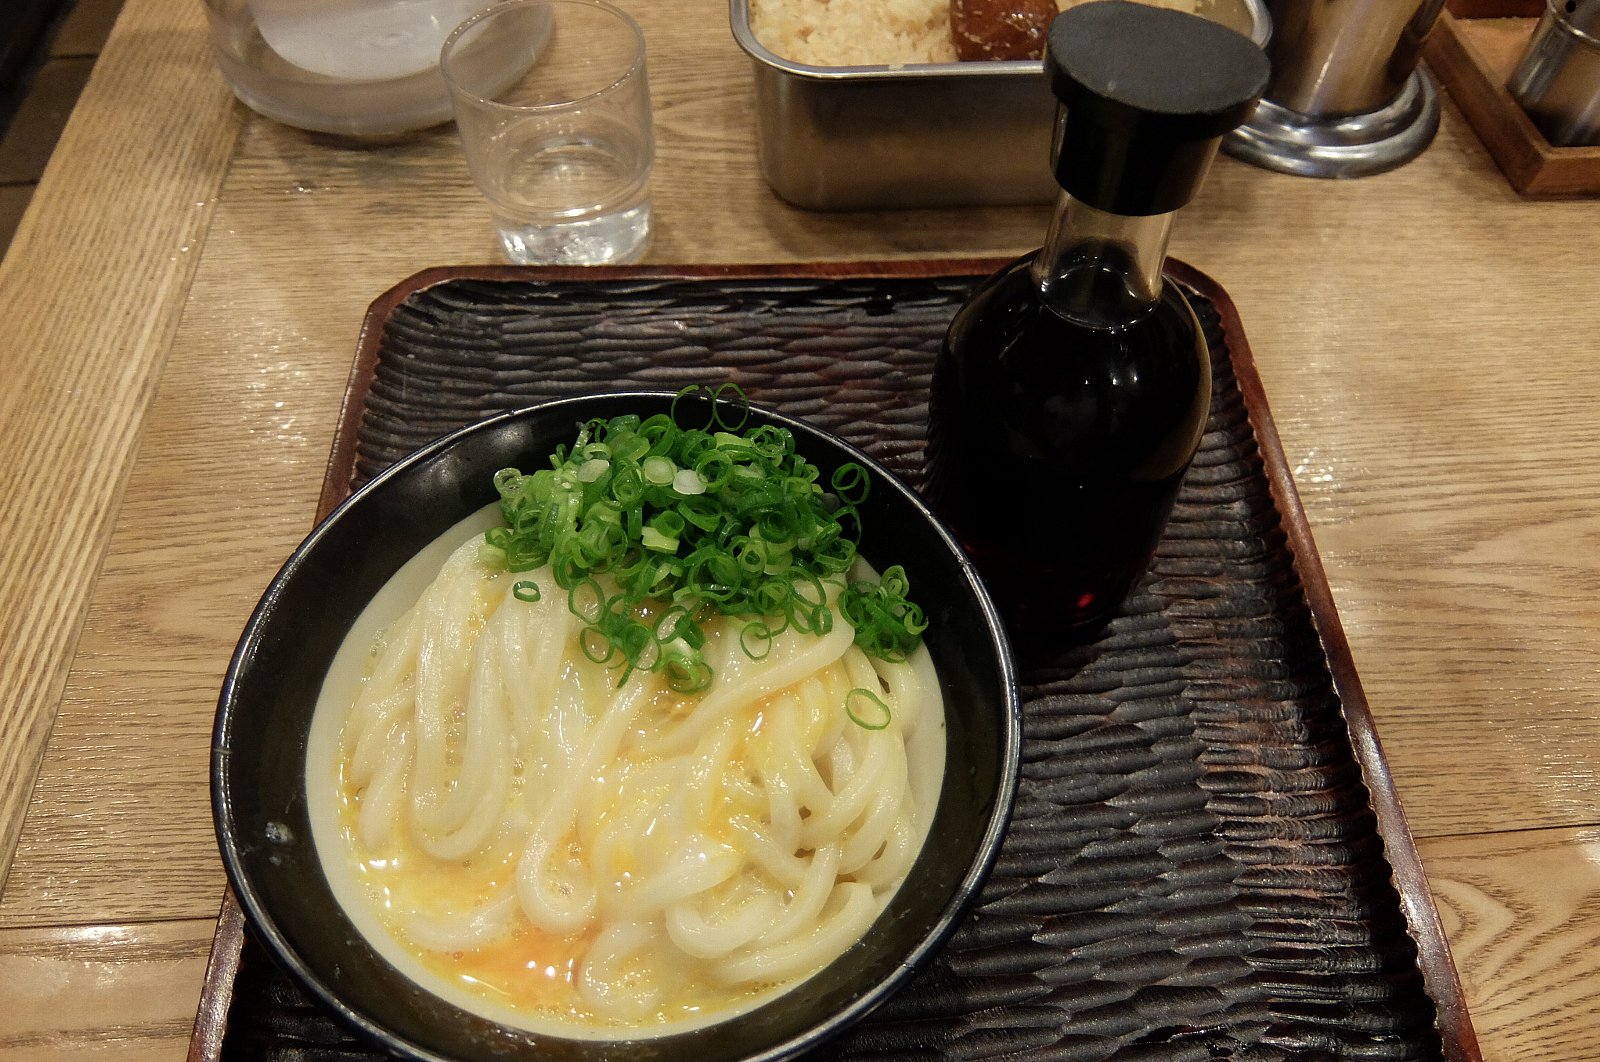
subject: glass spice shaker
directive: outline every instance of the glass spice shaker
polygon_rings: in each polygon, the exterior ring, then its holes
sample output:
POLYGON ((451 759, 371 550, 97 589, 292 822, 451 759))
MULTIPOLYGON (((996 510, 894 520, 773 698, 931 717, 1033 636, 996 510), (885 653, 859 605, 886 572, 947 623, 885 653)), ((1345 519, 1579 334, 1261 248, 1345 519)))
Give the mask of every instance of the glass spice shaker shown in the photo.
POLYGON ((1207 421, 1211 388, 1208 348, 1185 296, 1162 272, 1173 216, 1197 191, 1224 135, 1249 117, 1266 85, 1270 66, 1263 51, 1243 35, 1196 16, 1119 0, 1105 0, 1069 9, 1053 21, 1044 65, 1059 106, 1052 161, 1061 191, 1044 246, 983 281, 953 318, 932 376, 925 490, 929 501, 969 550, 1018 642, 1057 645, 1085 639, 1103 625, 1147 568, 1207 421))

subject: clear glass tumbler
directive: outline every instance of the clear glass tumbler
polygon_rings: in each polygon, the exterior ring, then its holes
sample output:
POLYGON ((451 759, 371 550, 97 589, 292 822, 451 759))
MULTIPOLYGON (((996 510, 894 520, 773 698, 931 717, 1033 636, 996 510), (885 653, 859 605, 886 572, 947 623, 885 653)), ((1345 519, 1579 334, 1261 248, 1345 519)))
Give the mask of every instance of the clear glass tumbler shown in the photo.
POLYGON ((508 258, 518 264, 597 264, 634 262, 645 252, 651 228, 650 172, 654 148, 644 37, 632 17, 603 0, 509 0, 469 18, 445 40, 440 65, 450 90, 459 133, 473 180, 488 202, 508 258), (522 60, 508 69, 503 52, 515 43, 522 60))

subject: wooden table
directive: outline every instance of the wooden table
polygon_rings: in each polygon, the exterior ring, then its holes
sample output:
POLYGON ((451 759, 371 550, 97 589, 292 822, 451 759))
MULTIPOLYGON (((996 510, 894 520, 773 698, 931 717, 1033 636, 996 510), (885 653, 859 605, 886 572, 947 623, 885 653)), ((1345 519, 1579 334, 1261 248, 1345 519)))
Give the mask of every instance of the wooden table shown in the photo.
MULTIPOLYGON (((330 144, 259 118, 235 103, 211 62, 198 0, 129 0, 0 272, 0 867, 0 1052, 8 1058, 180 1058, 187 1043, 223 883, 208 816, 208 737, 218 686, 239 629, 271 574, 308 528, 361 316, 374 296, 424 266, 496 260, 497 248, 449 127, 402 146, 360 149, 330 144)), ((1422 158, 1391 174, 1343 183, 1296 179, 1222 159, 1177 228, 1172 252, 1220 280, 1238 303, 1452 945, 1486 1059, 1575 1060, 1600 1052, 1600 302, 1596 297, 1600 203, 1519 200, 1451 103, 1437 140, 1422 158)), ((823 215, 790 208, 772 196, 756 169, 748 62, 729 37, 722 0, 628 0, 650 39, 659 141, 655 262, 680 263, 987 255, 1021 252, 1041 239, 1045 208, 823 215)))

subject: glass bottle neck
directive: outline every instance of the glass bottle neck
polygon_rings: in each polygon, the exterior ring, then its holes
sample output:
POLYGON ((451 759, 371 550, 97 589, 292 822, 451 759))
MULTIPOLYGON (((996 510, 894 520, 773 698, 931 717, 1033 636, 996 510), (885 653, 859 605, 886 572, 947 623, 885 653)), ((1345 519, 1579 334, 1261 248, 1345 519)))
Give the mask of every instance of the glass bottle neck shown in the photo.
POLYGON ((1174 213, 1129 217, 1105 212, 1061 192, 1047 237, 1033 264, 1033 278, 1044 304, 1062 317, 1093 327, 1114 327, 1140 316, 1159 300, 1162 289, 1162 274, 1174 213))

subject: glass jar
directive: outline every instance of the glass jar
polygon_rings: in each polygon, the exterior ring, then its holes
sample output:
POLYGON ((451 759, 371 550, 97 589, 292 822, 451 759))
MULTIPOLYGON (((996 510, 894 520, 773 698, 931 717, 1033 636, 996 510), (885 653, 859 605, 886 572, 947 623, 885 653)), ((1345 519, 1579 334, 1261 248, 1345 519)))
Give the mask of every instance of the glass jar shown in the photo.
POLYGON ((306 130, 355 137, 392 137, 443 123, 451 119, 451 103, 437 64, 443 41, 455 27, 487 4, 488 0, 206 0, 212 45, 221 71, 241 102, 267 117, 306 130))

